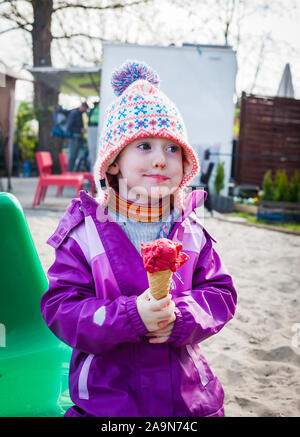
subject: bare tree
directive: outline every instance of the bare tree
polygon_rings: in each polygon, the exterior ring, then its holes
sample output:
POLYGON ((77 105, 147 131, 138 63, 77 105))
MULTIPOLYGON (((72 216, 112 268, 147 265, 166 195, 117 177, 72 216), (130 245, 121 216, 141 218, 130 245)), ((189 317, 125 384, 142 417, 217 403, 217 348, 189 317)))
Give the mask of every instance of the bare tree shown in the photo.
MULTIPOLYGON (((239 66, 237 80, 237 88, 241 87, 248 92, 263 92, 268 89, 271 93, 275 91, 271 89, 272 80, 268 81, 268 76, 280 75, 284 66, 280 65, 280 58, 285 59, 289 58, 295 60, 296 66, 299 58, 299 49, 276 35, 277 33, 271 24, 273 19, 282 20, 283 16, 293 22, 299 17, 299 0, 293 0, 271 0, 188 0, 167 0, 182 12, 182 16, 188 15, 189 19, 185 35, 185 41, 202 44, 230 45, 236 52, 239 66), (265 22, 267 26, 263 27, 265 22), (276 56, 276 62, 273 61, 276 56)), ((180 39, 181 28, 177 33, 177 38, 180 39)), ((297 67, 294 72, 297 74, 297 67)))
MULTIPOLYGON (((88 12, 93 11, 94 15, 103 13, 109 10, 119 10, 146 3, 151 0, 87 0, 83 1, 75 0, 0 0, 0 17, 7 21, 8 27, 0 32, 0 38, 2 34, 20 29, 29 34, 30 34, 32 43, 32 58, 34 67, 45 66, 52 66, 52 47, 53 41, 82 37, 101 41, 103 39, 98 35, 91 35, 88 31, 83 32, 80 25, 75 31, 69 30, 70 26, 59 19, 59 14, 68 11, 81 11, 88 12), (53 20, 57 18, 59 32, 56 35, 53 31, 53 20)), ((37 79, 34 84, 34 103, 38 121, 39 121, 39 133, 38 150, 51 150, 54 161, 54 171, 58 169, 58 153, 57 146, 54 139, 51 135, 53 120, 52 119, 52 111, 54 107, 58 102, 58 91, 37 79)))

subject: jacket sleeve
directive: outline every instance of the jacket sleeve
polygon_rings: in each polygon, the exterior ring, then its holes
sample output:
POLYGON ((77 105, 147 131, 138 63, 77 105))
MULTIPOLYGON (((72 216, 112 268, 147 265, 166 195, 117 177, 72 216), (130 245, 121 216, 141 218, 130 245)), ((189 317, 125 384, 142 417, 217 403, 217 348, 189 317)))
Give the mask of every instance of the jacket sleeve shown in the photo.
POLYGON ((41 298, 41 313, 51 331, 60 339, 72 347, 87 353, 98 354, 114 348, 121 343, 131 342, 140 342, 147 331, 137 311, 136 302, 136 296, 127 296, 121 295, 112 301, 96 297, 91 269, 81 249, 75 240, 67 237, 65 241, 57 248, 55 261, 48 271, 49 288, 41 298))
POLYGON ((192 290, 184 291, 174 298, 176 309, 176 318, 171 336, 169 337, 168 342, 176 346, 199 343, 210 336, 219 332, 224 325, 232 318, 235 312, 237 297, 235 288, 231 277, 227 272, 219 256, 212 246, 209 236, 206 236, 206 242, 199 255, 198 261, 193 275, 192 290))
POLYGON ((72 110, 69 114, 67 118, 66 126, 66 130, 72 133, 74 132, 75 112, 75 110, 72 110))

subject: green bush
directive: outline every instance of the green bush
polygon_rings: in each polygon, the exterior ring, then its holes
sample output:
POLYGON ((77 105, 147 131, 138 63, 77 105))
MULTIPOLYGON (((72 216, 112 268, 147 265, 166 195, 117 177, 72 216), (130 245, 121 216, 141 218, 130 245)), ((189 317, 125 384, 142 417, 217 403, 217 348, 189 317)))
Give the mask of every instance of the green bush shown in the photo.
POLYGON ((289 201, 294 202, 300 202, 300 175, 299 170, 296 170, 293 176, 290 181, 289 188, 289 201))
POLYGON ((219 194, 222 189, 223 189, 225 185, 224 184, 225 175, 224 166, 224 162, 219 162, 217 166, 215 178, 214 182, 214 186, 216 194, 219 194))
POLYGON ((269 201, 273 200, 274 196, 274 184, 272 179, 271 170, 268 170, 265 174, 263 180, 262 187, 263 191, 260 197, 262 199, 260 200, 265 200, 269 201))
POLYGON ((285 201, 285 202, 289 201, 289 184, 287 176, 285 170, 278 170, 276 173, 275 177, 274 188, 274 195, 273 200, 276 201, 285 201))
POLYGON ((34 110, 32 104, 25 102, 21 102, 18 108, 16 116, 16 124, 15 140, 18 144, 21 156, 21 160, 24 162, 27 160, 34 164, 35 161, 35 150, 38 139, 38 136, 36 130, 33 125, 35 119, 35 115, 34 110))
POLYGON ((265 174, 263 179, 262 188, 262 194, 259 196, 261 200, 273 201, 294 202, 300 202, 300 177, 299 170, 295 171, 293 176, 289 182, 285 170, 277 170, 275 175, 274 182, 272 178, 271 171, 272 170, 268 170, 265 174))

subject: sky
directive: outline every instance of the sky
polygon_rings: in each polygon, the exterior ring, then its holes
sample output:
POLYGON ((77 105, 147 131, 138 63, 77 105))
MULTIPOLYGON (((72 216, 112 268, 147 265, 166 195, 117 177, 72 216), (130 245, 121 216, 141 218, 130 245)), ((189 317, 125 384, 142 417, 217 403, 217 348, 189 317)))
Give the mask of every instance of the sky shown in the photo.
MULTIPOLYGON (((251 0, 254 12, 241 21, 241 37, 240 46, 237 51, 237 58, 239 68, 236 85, 238 94, 243 90, 248 92, 252 91, 260 94, 275 95, 286 63, 290 63, 295 93, 295 97, 300 98, 300 1, 286 0, 268 2, 275 7, 255 10, 254 4, 262 5, 265 0, 251 0), (265 41, 262 56, 262 63, 253 89, 253 83, 263 40, 265 41)), ((173 12, 173 19, 169 20, 169 26, 172 26, 179 40, 183 41, 185 36, 191 42, 210 44, 224 44, 222 29, 217 19, 218 11, 216 7, 213 12, 215 18, 208 22, 206 28, 200 28, 197 24, 207 13, 207 8, 199 8, 195 10, 192 17, 184 15, 181 9, 166 7, 165 17, 171 17, 173 12)), ((237 47, 236 38, 229 38, 229 43, 236 51, 237 47)), ((237 30, 233 28, 233 33, 237 30)))
MULTIPOLYGON (((241 36, 239 47, 234 36, 236 29, 232 27, 232 36, 229 40, 229 44, 237 51, 238 71, 236 82, 236 91, 238 96, 243 91, 271 96, 276 95, 279 83, 286 63, 290 64, 296 99, 300 97, 300 1, 290 0, 273 0, 270 7, 263 10, 259 8, 243 20, 241 36), (260 57, 260 66, 257 71, 260 57)), ((200 44, 224 44, 222 29, 217 15, 221 15, 219 9, 210 10, 206 7, 210 0, 193 2, 199 6, 191 12, 178 6, 179 2, 169 2, 165 0, 153 0, 155 5, 160 8, 158 15, 153 7, 149 9, 149 18, 151 22, 151 29, 143 24, 139 17, 134 21, 130 12, 122 16, 122 30, 114 28, 108 24, 105 31, 107 39, 118 40, 125 32, 127 41, 142 44, 156 44, 167 45, 171 43, 178 45, 185 41, 200 44), (207 25, 198 25, 205 20, 207 25)), ((31 62, 30 36, 20 31, 8 32, 0 35, 0 58, 10 67, 18 70, 23 65, 31 62)), ((32 94, 32 88, 29 83, 18 81, 16 91, 17 99, 30 99, 32 94)), ((55 50, 53 58, 55 66, 62 67, 66 61, 63 51, 59 52, 55 50)), ((7 23, 0 20, 0 31, 8 27, 7 23)), ((268 3, 264 0, 252 0, 252 5, 257 4, 268 3)), ((97 22, 92 20, 92 25, 97 26, 97 22)), ((106 20, 109 24, 109 13, 106 20)), ((78 60, 79 66, 82 61, 78 60)), ((216 1, 210 3, 215 5, 216 1)))

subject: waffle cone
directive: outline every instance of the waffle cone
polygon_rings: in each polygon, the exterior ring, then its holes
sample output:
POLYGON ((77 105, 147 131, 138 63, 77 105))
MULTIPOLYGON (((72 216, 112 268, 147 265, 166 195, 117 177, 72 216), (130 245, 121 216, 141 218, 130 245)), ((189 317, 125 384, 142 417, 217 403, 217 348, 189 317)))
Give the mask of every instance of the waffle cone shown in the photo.
POLYGON ((172 276, 173 272, 169 269, 165 270, 164 270, 152 273, 147 272, 148 279, 150 291, 152 296, 157 300, 158 300, 168 295, 170 288, 172 276))

